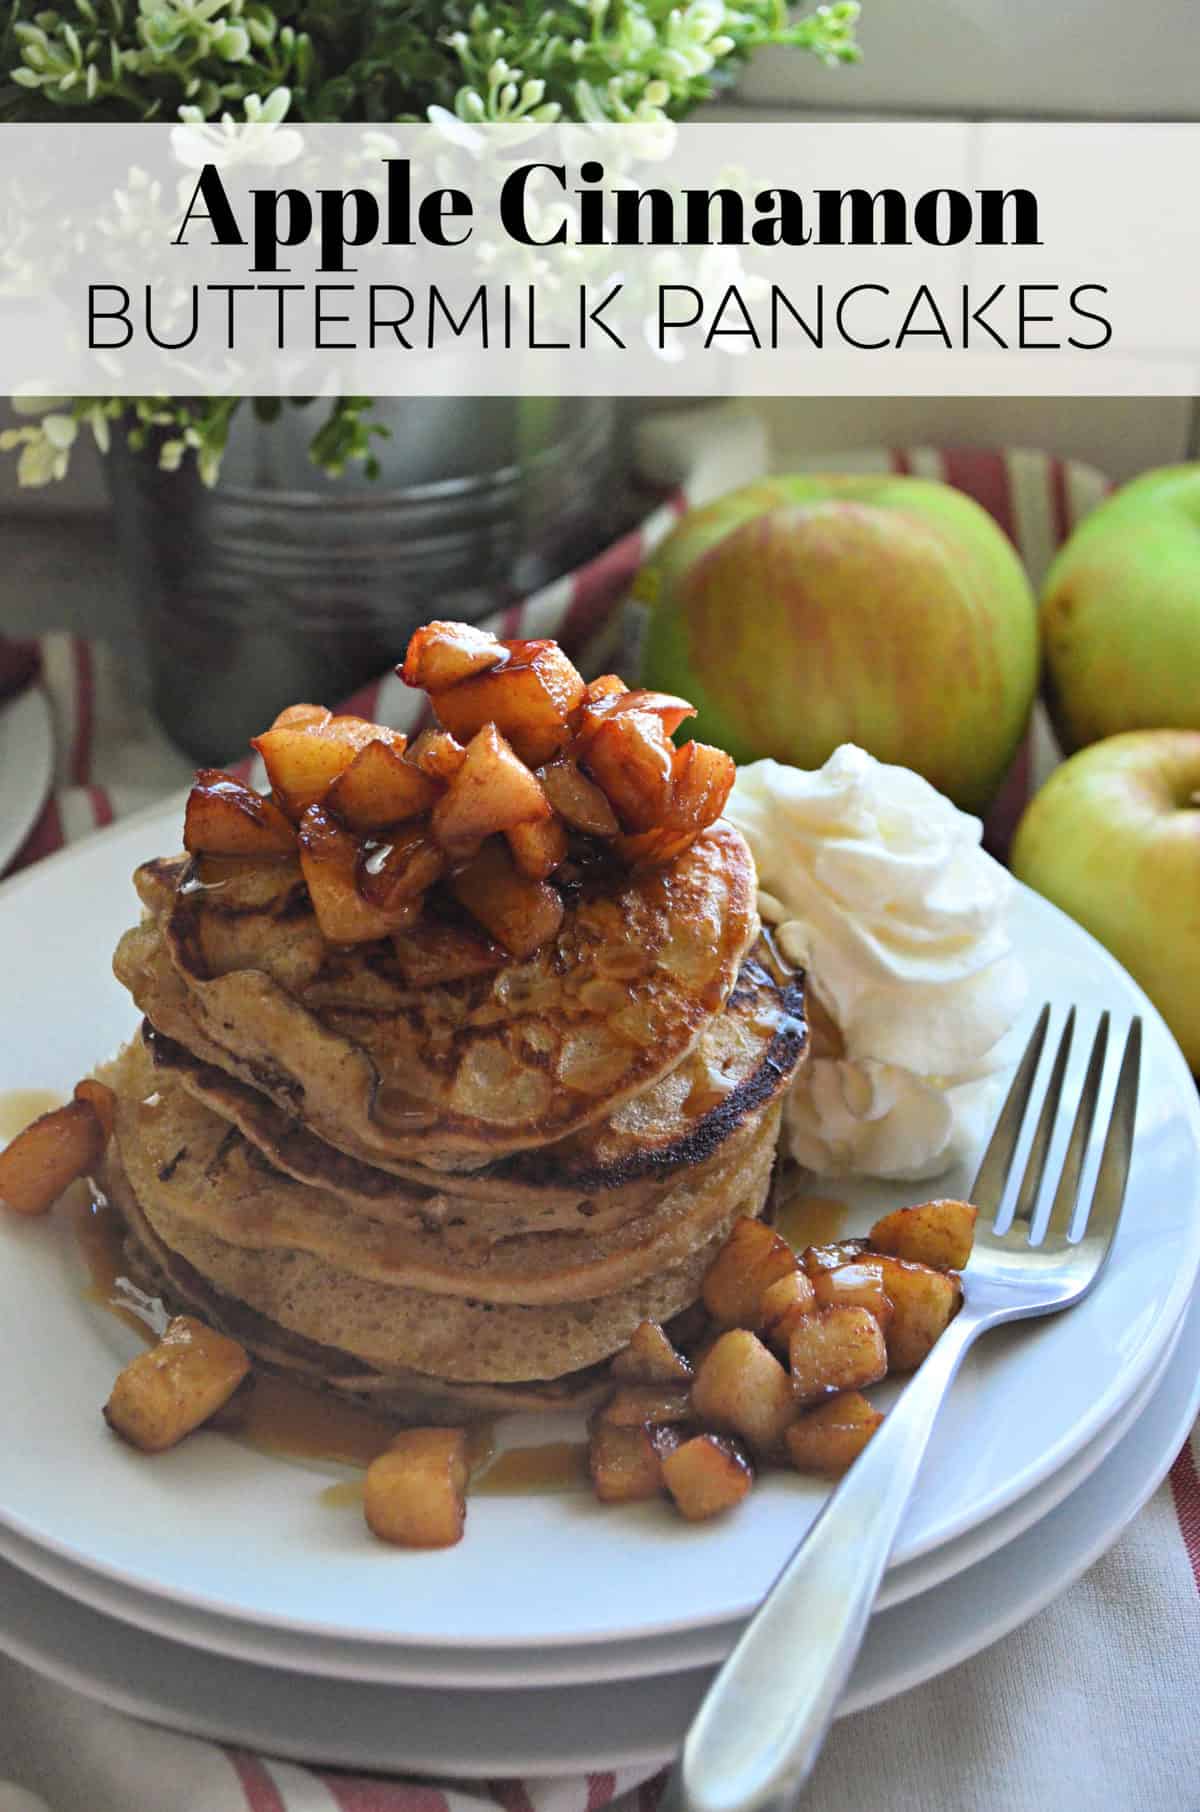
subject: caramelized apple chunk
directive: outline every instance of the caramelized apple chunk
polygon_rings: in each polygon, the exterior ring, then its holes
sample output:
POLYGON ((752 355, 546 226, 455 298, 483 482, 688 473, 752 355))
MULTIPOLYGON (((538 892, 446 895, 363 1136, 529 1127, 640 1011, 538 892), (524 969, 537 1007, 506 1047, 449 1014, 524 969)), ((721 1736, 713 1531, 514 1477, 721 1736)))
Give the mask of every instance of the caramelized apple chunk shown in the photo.
POLYGON ((479 927, 468 924, 450 924, 426 915, 394 936, 392 941, 395 961, 405 985, 415 988, 440 987, 450 982, 500 970, 508 960, 506 951, 479 927))
POLYGON ((400 825, 387 836, 364 842, 360 847, 356 872, 356 889, 366 902, 386 913, 406 902, 415 900, 439 879, 445 870, 446 858, 422 824, 400 825))
POLYGON ((528 766, 535 768, 554 759, 566 744, 573 714, 584 699, 585 685, 571 662, 553 640, 506 641, 507 663, 430 694, 434 709, 443 727, 464 743, 491 722, 528 766))
POLYGON ((603 837, 613 837, 620 829, 615 813, 604 791, 584 775, 573 761, 564 759, 544 766, 539 771, 539 777, 555 812, 572 828, 583 833, 603 837))
POLYGON ((762 1222, 742 1216, 734 1222, 731 1232, 703 1279, 702 1298, 711 1318, 723 1328, 743 1327, 756 1332, 762 1324, 762 1295, 769 1284, 797 1269, 798 1261, 788 1243, 762 1222))
POLYGON ((753 1332, 737 1327, 723 1334, 698 1366, 691 1396, 697 1420, 713 1430, 742 1436, 759 1455, 771 1452, 799 1409, 789 1372, 753 1332))
POLYGON ((619 1425, 596 1416, 589 1429, 588 1465, 595 1495, 601 1502, 616 1503, 645 1501, 659 1496, 664 1490, 663 1459, 679 1443, 675 1428, 619 1425))
POLYGON ((185 808, 184 845, 189 853, 228 857, 266 857, 294 854, 296 846, 295 828, 272 799, 265 798, 233 776, 214 768, 199 769, 185 808))
POLYGON ((627 693, 629 689, 621 678, 614 674, 607 674, 596 677, 585 686, 583 706, 591 705, 601 699, 627 693))
POLYGON ((72 1182, 95 1167, 103 1154, 107 1136, 105 1123, 92 1101, 83 1096, 62 1107, 47 1112, 25 1127, 0 1153, 0 1201, 18 1213, 34 1217, 47 1211, 72 1182))
POLYGON ((835 1477, 844 1473, 858 1456, 884 1419, 882 1412, 876 1410, 859 1391, 847 1391, 838 1394, 800 1415, 786 1430, 785 1441, 792 1462, 797 1470, 835 1477))
POLYGON ((322 803, 337 815, 348 828, 360 833, 371 833, 428 812, 440 796, 441 786, 404 757, 404 739, 398 735, 394 744, 379 739, 367 743, 329 786, 322 803))
POLYGON ((806 1273, 813 1279, 823 1270, 833 1269, 858 1260, 866 1250, 866 1241, 857 1237, 846 1240, 808 1246, 800 1253, 800 1261, 806 1273))
POLYGON ((868 1242, 873 1251, 943 1270, 961 1270, 970 1260, 978 1211, 972 1206, 959 1200, 941 1199, 894 1211, 876 1222, 868 1234, 868 1242))
POLYGON ((409 896, 382 907, 365 898, 358 886, 360 851, 358 839, 321 806, 312 806, 304 813, 299 826, 300 865, 321 934, 331 943, 351 944, 389 936, 411 922, 420 910, 420 899, 409 896))
POLYGON ((639 1323, 630 1338, 629 1345, 613 1357, 610 1368, 613 1376, 623 1381, 650 1384, 688 1383, 692 1376, 692 1365, 676 1348, 659 1323, 648 1319, 639 1323))
POLYGON ((172 1447, 210 1418, 230 1400, 250 1371, 250 1361, 244 1347, 189 1315, 174 1318, 155 1347, 140 1354, 119 1373, 103 1413, 110 1427, 130 1444, 149 1454, 172 1447))
POLYGON ((93 1078, 84 1078, 76 1084, 73 1094, 74 1101, 87 1103, 95 1114, 105 1142, 112 1136, 115 1121, 116 1097, 111 1087, 93 1078))
POLYGON ((959 1278, 924 1265, 879 1254, 873 1261, 881 1267, 884 1287, 893 1304, 893 1317, 886 1331, 889 1368, 894 1371, 910 1371, 919 1366, 961 1306, 963 1294, 959 1278))
POLYGON ((671 792, 662 821, 663 828, 699 831, 715 821, 722 813, 736 776, 735 762, 726 753, 709 745, 692 741, 674 751, 671 792))
POLYGON ((517 871, 505 842, 498 838, 487 841, 473 859, 451 877, 450 886, 457 901, 513 956, 524 957, 532 954, 557 934, 564 915, 562 897, 549 883, 533 880, 517 871))
POLYGON ((461 1540, 465 1526, 468 1471, 466 1435, 462 1428, 432 1427, 406 1429, 368 1466, 364 1488, 364 1514, 370 1530, 380 1539, 398 1546, 429 1549, 453 1546, 461 1540))
POLYGON ((800 1319, 814 1310, 818 1303, 813 1282, 802 1270, 797 1269, 786 1273, 768 1285, 761 1295, 759 1313, 763 1338, 771 1347, 786 1354, 789 1349, 791 1331, 800 1319))
POLYGON ((327 707, 301 702, 287 707, 280 711, 269 727, 273 730, 283 727, 293 727, 305 725, 327 724, 331 719, 333 714, 327 707))
POLYGON ((868 1309, 886 1333, 894 1317, 894 1306, 885 1288, 882 1265, 865 1259, 854 1263, 823 1270, 811 1281, 818 1308, 824 1308, 849 1305, 868 1309))
POLYGON ((448 782, 457 773, 465 757, 466 749, 447 731, 431 727, 421 732, 407 753, 407 760, 429 778, 448 782))
POLYGON ((335 779, 349 766, 360 750, 372 741, 384 741, 402 755, 407 739, 400 733, 350 715, 280 723, 251 742, 262 757, 277 802, 287 816, 297 823, 308 808, 321 802, 335 779))
POLYGON ((731 1509, 741 1502, 752 1487, 754 1475, 750 1462, 732 1440, 713 1434, 702 1434, 689 1439, 674 1449, 662 1462, 663 1481, 681 1514, 689 1521, 708 1520, 731 1509))
POLYGON ((477 845, 486 837, 551 816, 551 805, 539 781, 490 722, 470 740, 462 764, 433 808, 430 825, 437 844, 450 852, 477 845))
POLYGON ((561 820, 553 814, 543 819, 511 827, 504 832, 514 861, 522 875, 537 880, 545 880, 564 862, 568 852, 568 837, 561 820))
POLYGON ((435 693, 508 662, 509 654, 503 643, 490 632, 459 622, 434 621, 417 630, 410 639, 403 664, 395 670, 407 686, 435 693))
POLYGON ((660 719, 651 713, 632 711, 606 716, 588 740, 581 754, 589 773, 604 792, 625 831, 643 832, 662 827, 671 796, 674 749, 660 719))
POLYGON ((847 1305, 822 1309, 795 1324, 789 1342, 790 1367, 797 1400, 803 1404, 815 1402, 823 1397, 877 1382, 887 1374, 888 1358, 883 1331, 875 1317, 865 1308, 847 1305))

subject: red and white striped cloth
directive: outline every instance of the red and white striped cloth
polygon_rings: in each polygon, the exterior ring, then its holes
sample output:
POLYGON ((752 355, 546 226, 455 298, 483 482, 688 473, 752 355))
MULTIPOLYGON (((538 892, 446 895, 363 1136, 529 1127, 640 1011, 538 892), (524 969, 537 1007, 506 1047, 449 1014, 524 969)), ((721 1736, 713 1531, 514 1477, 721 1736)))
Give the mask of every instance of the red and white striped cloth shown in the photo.
MULTIPOLYGON (((1200 1698, 1200 1478, 1195 1432, 1165 1484, 1115 1549, 1052 1607, 987 1653, 897 1700, 837 1725, 803 1803, 814 1812, 1026 1812, 1054 1803, 1067 1812, 1196 1812, 1194 1713, 1200 1698)), ((602 1812, 655 1812, 662 1779, 639 1779, 636 1771, 551 1780, 432 1783, 306 1767, 152 1729, 0 1659, 0 1812, 247 1812, 602 1812)), ((53 796, 13 866, 23 866, 188 781, 189 767, 127 694, 123 676, 103 648, 53 634, 40 640, 40 680, 51 701, 58 735, 53 796)), ((1109 487, 1098 471, 1031 451, 916 448, 841 454, 821 463, 829 469, 887 470, 943 479, 977 497, 1011 536, 1037 585, 1056 546, 1109 487)), ((620 605, 635 570, 689 501, 686 485, 646 523, 582 569, 502 614, 503 634, 555 636, 591 672, 613 664, 620 646, 620 605)), ((989 842, 1003 849, 1024 801, 1058 756, 1039 717, 989 821, 989 842)), ((348 707, 403 728, 413 717, 414 697, 389 674, 363 689, 348 707)))

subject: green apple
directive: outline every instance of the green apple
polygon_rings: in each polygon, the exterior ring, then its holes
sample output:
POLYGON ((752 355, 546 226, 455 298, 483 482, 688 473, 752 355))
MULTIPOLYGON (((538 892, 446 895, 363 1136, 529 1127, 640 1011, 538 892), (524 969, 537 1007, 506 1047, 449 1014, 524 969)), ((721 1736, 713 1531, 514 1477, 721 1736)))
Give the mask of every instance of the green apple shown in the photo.
POLYGON ((1068 752, 1120 731, 1157 727, 1200 727, 1200 463, 1150 471, 1121 489, 1090 513, 1058 554, 1047 576, 1040 606, 1048 702, 1059 740, 1068 752))
POLYGON ((766 755, 806 768, 818 767, 842 742, 855 742, 880 759, 915 769, 965 810, 982 811, 998 789, 1024 731, 1036 687, 1038 660, 1036 606, 1023 568, 1008 540, 986 512, 960 491, 936 482, 883 475, 774 477, 748 485, 685 517, 641 573, 633 595, 646 607, 641 683, 688 696, 700 710, 694 733, 746 762, 766 755))
POLYGON ((1141 985, 1171 1027, 1193 1071, 1200 1072, 1200 731, 1164 729, 1128 732, 1090 745, 1056 769, 1025 810, 1009 856, 1014 873, 1093 933, 1141 985))

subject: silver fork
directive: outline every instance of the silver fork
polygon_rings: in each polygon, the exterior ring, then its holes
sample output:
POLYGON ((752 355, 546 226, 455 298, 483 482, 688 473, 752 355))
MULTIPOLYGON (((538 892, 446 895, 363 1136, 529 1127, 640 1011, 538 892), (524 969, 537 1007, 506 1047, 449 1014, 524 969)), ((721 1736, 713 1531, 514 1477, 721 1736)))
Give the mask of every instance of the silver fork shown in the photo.
POLYGON ((997 1230, 1049 1028, 1050 1005, 1044 1006, 1018 1066, 970 1197, 994 1224, 979 1232, 964 1277, 964 1304, 838 1487, 774 1585, 713 1683, 689 1731, 659 1812, 744 1812, 793 1799, 811 1771, 860 1646, 876 1593, 943 1398, 968 1348, 980 1334, 1004 1322, 1053 1313, 1076 1303, 1093 1287, 1111 1248, 1125 1194, 1133 1142, 1141 1048, 1141 1020, 1134 1018, 1126 1042, 1093 1194, 1082 1227, 1072 1227, 1098 1103, 1110 1029, 1108 1012, 1100 1018, 1045 1232, 1039 1237, 1037 1210, 1059 1110, 1077 1015, 1072 1007, 1060 1038, 1009 1225, 997 1230))

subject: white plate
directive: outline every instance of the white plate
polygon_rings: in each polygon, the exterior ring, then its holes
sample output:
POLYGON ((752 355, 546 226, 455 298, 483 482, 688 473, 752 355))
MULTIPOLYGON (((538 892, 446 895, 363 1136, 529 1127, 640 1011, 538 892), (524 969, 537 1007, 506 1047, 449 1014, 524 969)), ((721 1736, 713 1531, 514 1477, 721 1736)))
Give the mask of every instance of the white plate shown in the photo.
MULTIPOLYGON (((74 1249, 61 1223, 7 1218, 0 1227, 0 1346, 7 1388, 0 1395, 0 1519, 25 1538, 127 1584, 219 1615, 358 1641, 505 1650, 630 1639, 736 1620, 756 1603, 824 1497, 819 1483, 779 1474, 764 1481, 734 1519, 690 1528, 656 1505, 613 1512, 581 1496, 477 1499, 463 1545, 435 1555, 386 1550, 364 1538, 359 1517, 330 1510, 320 1499, 330 1473, 303 1463, 270 1462, 211 1432, 149 1461, 111 1439, 97 1411, 114 1371, 134 1349, 134 1336, 80 1294, 74 1249)), ((995 1333, 972 1354, 943 1413, 895 1555, 901 1565, 965 1533, 1036 1488, 1088 1444, 1148 1377, 1183 1309, 1200 1259, 1200 1105, 1186 1065, 1161 1020, 1130 979, 1091 939, 1046 903, 1022 890, 1015 934, 1032 972, 1032 999, 1080 1000, 1086 1021, 1107 1005, 1121 1027, 1135 1011, 1146 1017, 1145 1067, 1135 1163, 1122 1238, 1101 1286, 1076 1310, 1036 1326, 995 1333)), ((58 856, 0 888, 0 934, 6 954, 0 1088, 37 1082, 61 1090, 135 1026, 133 1008, 110 974, 109 951, 136 910, 127 877, 137 860, 177 845, 177 805, 58 856)), ((858 1204, 862 1217, 879 1201, 904 1200, 902 1193, 873 1190, 858 1204)))
POLYGON ((53 771, 54 750, 51 713, 45 694, 34 684, 0 707, 0 875, 19 850, 38 818, 48 792, 53 771))
MULTIPOLYGON (((0 1526, 0 1557, 76 1601, 136 1627, 192 1647, 286 1671, 395 1686, 439 1684, 455 1689, 486 1687, 508 1690, 644 1678, 709 1665, 728 1654, 745 1624, 739 1622, 649 1637, 640 1641, 508 1652, 403 1647, 358 1643, 241 1622, 136 1591, 107 1576, 80 1567, 0 1526)), ((917 1561, 890 1571, 876 1605, 876 1614, 941 1584, 1024 1533, 1092 1475, 1138 1418, 1158 1388, 1184 1331, 1183 1317, 1148 1380, 1095 1439, 1042 1486, 974 1530, 917 1561)))
MULTIPOLYGON (((205 1654, 111 1621, 0 1562, 0 1646, 33 1667, 118 1709, 193 1734, 255 1748, 277 1756, 360 1769, 483 1778, 557 1775, 656 1764, 675 1752, 712 1676, 710 1668, 670 1674, 658 1679, 511 1692, 424 1690, 306 1677, 205 1654)), ((1200 1305, 1190 1312, 1178 1353, 1153 1400, 1117 1448, 1084 1485, 1026 1534, 934 1591, 874 1618, 840 1712, 841 1716, 883 1701, 961 1662, 1018 1626, 1056 1597, 1107 1549, 1165 1476, 1200 1407, 1200 1305)))

